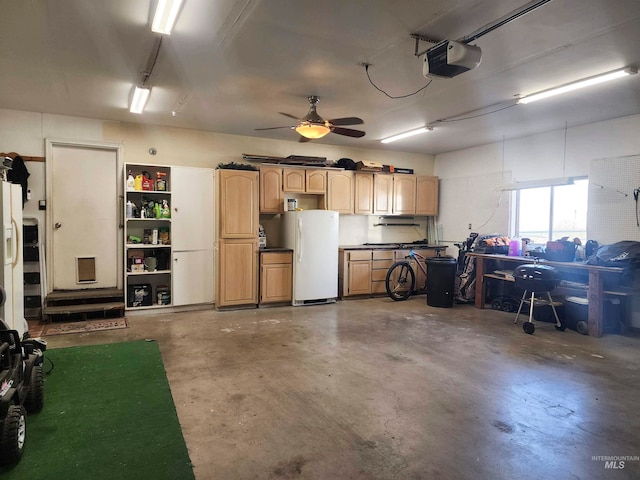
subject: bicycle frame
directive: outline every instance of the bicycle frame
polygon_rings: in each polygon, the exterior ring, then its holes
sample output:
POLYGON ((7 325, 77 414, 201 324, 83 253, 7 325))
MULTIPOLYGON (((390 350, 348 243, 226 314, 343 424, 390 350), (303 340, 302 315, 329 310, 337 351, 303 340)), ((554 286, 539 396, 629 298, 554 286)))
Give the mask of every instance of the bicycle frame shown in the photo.
POLYGON ((405 259, 409 259, 410 258, 417 261, 415 262, 426 277, 426 273, 427 274, 425 265, 422 264, 426 262, 426 257, 423 256, 411 249, 405 257, 405 259))

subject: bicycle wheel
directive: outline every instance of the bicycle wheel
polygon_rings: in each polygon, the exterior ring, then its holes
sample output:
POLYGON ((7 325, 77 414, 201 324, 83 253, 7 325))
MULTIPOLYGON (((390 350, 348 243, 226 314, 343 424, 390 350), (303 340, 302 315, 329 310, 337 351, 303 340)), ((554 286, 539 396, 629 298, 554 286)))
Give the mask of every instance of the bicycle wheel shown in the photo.
POLYGON ((415 273, 409 263, 405 261, 401 261, 393 264, 388 270, 385 281, 387 294, 395 301, 406 300, 411 295, 414 290, 415 284, 415 273))

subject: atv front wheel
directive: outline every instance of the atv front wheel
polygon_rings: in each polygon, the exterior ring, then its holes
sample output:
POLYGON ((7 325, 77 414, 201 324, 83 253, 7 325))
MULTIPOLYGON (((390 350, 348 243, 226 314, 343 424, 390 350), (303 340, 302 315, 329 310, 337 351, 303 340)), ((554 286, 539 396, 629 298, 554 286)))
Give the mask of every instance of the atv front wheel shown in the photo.
POLYGON ((22 405, 11 405, 8 410, 7 414, 2 425, 2 431, 0 435, 0 463, 7 465, 17 463, 20 459, 24 450, 26 434, 26 411, 22 405))

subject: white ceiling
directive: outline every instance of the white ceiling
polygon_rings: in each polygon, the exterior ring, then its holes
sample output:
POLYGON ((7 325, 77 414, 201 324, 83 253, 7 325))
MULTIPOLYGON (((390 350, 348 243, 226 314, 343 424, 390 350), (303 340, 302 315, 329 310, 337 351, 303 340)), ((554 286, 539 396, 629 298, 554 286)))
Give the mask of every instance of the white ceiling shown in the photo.
MULTIPOLYGON (((157 0, 0 0, 3 23, 0 32, 0 108, 51 113, 297 141, 296 131, 284 129, 255 132, 255 128, 290 125, 291 120, 277 112, 303 117, 308 111, 307 95, 319 95, 318 113, 326 119, 353 116, 362 117, 366 136, 359 139, 330 134, 318 143, 433 154, 640 113, 640 74, 531 105, 512 106, 515 97, 602 72, 640 63, 640 0, 554 0, 476 40, 484 55, 478 68, 451 79, 435 79, 420 94, 392 100, 369 84, 362 62, 370 63, 370 77, 380 88, 395 96, 411 93, 427 84, 410 34, 417 33, 436 39, 459 39, 530 2, 521 0, 186 0, 172 35, 164 37, 149 83, 154 89, 142 116, 127 111, 133 84, 140 82, 157 37, 149 28, 157 0), (384 146, 379 139, 428 124, 437 124, 433 132, 384 146)), ((420 41, 422 51, 430 45, 420 41)))

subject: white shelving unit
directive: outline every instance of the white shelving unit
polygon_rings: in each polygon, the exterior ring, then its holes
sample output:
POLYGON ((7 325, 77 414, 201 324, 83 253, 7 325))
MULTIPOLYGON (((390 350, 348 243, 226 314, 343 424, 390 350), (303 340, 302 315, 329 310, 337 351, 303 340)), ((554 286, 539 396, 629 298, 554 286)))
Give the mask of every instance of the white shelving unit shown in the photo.
POLYGON ((172 243, 171 212, 171 167, 145 164, 126 164, 124 171, 124 186, 125 250, 124 261, 126 310, 134 310, 168 307, 172 305, 172 243), (132 190, 127 183, 130 171, 134 178, 146 172, 152 181, 150 185, 141 185, 138 180, 132 190), (164 180, 164 189, 158 189, 158 179, 164 180), (161 205, 166 204, 165 209, 156 209, 155 204, 161 205))

